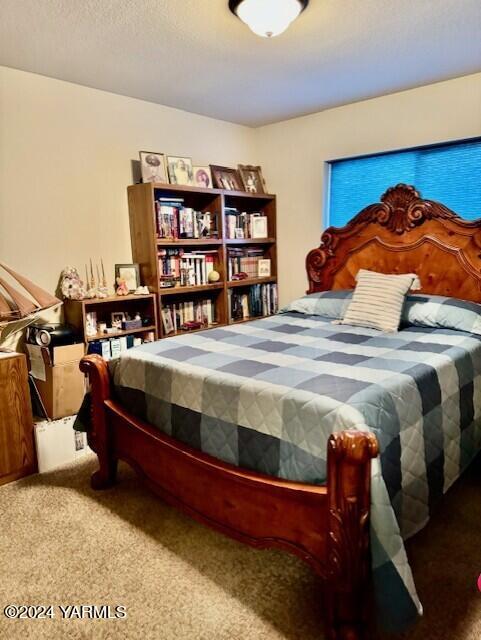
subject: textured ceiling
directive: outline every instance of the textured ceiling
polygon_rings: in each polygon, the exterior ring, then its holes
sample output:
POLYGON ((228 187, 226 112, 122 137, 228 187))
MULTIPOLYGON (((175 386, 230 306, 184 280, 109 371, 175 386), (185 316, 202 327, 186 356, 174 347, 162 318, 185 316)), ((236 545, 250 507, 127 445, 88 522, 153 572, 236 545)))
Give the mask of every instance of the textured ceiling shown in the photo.
POLYGON ((0 0, 0 64, 17 68, 226 120, 255 126, 481 70, 481 0, 311 0, 309 7, 285 34, 271 40, 259 38, 229 12, 225 0, 0 0))

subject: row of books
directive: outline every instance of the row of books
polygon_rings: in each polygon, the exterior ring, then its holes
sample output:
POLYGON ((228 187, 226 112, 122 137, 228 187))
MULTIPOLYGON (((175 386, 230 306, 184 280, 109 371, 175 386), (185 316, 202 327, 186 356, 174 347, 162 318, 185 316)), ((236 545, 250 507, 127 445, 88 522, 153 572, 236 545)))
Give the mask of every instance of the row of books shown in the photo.
POLYGON ((217 255, 217 250, 197 251, 187 252, 183 249, 171 248, 159 250, 158 256, 159 268, 159 274, 164 277, 169 276, 176 279, 181 286, 195 286, 208 284, 209 275, 215 268, 215 262, 217 255))
POLYGON ((194 300, 167 305, 163 305, 161 313, 164 335, 169 335, 180 330, 189 330, 208 327, 216 322, 215 309, 215 305, 213 299, 206 299, 202 300, 194 300))
POLYGON ((239 238, 263 238, 268 237, 268 221, 266 216, 259 212, 252 213, 242 212, 235 208, 231 207, 225 207, 226 238, 230 239, 239 238))
POLYGON ((258 284, 250 286, 248 291, 236 290, 229 291, 229 300, 231 320, 243 320, 251 318, 271 315, 278 312, 278 297, 276 284, 258 284))
POLYGON ((146 336, 143 338, 137 336, 129 335, 116 338, 97 340, 89 342, 87 352, 90 354, 97 354, 101 356, 106 360, 109 360, 120 356, 121 353, 133 347, 139 346, 145 342, 150 342, 154 341, 155 337, 153 332, 148 332, 146 336))
POLYGON ((184 200, 181 198, 160 198, 155 202, 156 214, 157 234, 159 238, 173 239, 192 238, 205 238, 218 237, 216 226, 216 216, 209 212, 197 211, 192 208, 184 206, 184 200))
POLYGON ((228 279, 231 280, 233 275, 240 273, 246 273, 249 278, 254 278, 259 276, 259 260, 263 259, 264 253, 264 248, 256 246, 250 246, 252 247, 238 248, 229 248, 227 254, 228 279))

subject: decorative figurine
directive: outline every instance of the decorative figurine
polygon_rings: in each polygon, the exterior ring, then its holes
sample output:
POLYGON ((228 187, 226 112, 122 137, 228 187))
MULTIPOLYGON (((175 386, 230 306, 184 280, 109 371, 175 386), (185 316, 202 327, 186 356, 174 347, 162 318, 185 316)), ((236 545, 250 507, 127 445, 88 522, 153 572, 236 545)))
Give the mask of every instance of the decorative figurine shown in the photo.
POLYGON ((80 278, 79 271, 74 267, 68 266, 63 269, 61 274, 60 289, 62 295, 64 299, 78 300, 82 300, 86 297, 86 293, 83 281, 80 278))
POLYGON ((120 296, 124 296, 129 295, 129 290, 125 279, 120 277, 116 278, 117 287, 116 291, 116 295, 120 296))
POLYGON ((90 279, 89 278, 87 265, 85 265, 86 273, 86 283, 88 287, 86 292, 85 297, 91 299, 96 297, 96 293, 95 280, 93 275, 93 271, 92 262, 90 258, 90 268, 91 272, 90 279))

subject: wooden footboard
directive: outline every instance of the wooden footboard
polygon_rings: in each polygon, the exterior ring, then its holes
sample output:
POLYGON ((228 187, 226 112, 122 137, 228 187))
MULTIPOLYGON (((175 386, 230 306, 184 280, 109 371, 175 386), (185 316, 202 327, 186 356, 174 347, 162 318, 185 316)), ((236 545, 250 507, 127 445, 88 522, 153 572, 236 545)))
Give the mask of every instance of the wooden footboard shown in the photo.
POLYGON ((117 462, 120 458, 132 466, 151 489, 165 500, 199 521, 251 546, 283 548, 297 555, 310 564, 325 583, 326 623, 328 640, 357 640, 362 638, 366 625, 366 585, 369 575, 369 543, 370 461, 379 452, 375 436, 367 432, 347 431, 331 435, 328 446, 328 480, 326 486, 317 486, 287 481, 238 468, 195 450, 131 415, 110 397, 110 382, 107 364, 100 356, 92 355, 82 359, 80 369, 89 375, 92 394, 92 428, 88 436, 90 446, 96 451, 99 461, 99 470, 92 475, 92 488, 99 489, 111 487, 115 482, 117 462))

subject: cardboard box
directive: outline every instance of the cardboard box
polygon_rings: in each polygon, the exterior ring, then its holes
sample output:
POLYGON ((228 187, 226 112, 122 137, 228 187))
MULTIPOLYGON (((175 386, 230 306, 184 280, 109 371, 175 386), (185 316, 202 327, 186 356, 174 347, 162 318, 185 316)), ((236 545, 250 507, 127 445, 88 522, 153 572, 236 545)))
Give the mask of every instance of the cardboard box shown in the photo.
POLYGON ((79 362, 84 354, 84 344, 77 344, 55 347, 51 349, 34 345, 27 345, 31 362, 31 373, 35 379, 37 388, 49 418, 53 420, 76 414, 80 408, 85 392, 85 378, 79 369, 79 362))
POLYGON ((74 431, 73 427, 75 416, 52 421, 45 420, 36 422, 34 426, 35 441, 37 453, 39 473, 43 473, 51 470, 85 456, 88 452, 93 453, 87 443, 86 434, 82 432, 74 431))

